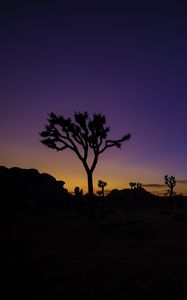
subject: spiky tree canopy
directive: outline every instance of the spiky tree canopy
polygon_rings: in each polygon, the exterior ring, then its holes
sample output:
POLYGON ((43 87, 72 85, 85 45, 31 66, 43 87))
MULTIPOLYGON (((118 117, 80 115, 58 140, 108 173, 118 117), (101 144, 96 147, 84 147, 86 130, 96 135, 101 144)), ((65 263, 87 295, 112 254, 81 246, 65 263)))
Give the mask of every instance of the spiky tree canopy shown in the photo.
POLYGON ((174 187, 176 184, 176 180, 174 176, 170 176, 166 175, 164 176, 165 184, 167 184, 167 185, 170 189, 174 188, 174 187))
POLYGON ((170 196, 174 196, 175 194, 173 190, 175 185, 176 185, 176 180, 174 176, 171 176, 165 175, 164 178, 165 183, 168 187, 169 188, 166 194, 166 195, 169 194, 170 196))
POLYGON ((101 180, 99 180, 98 183, 98 187, 103 188, 107 185, 107 183, 101 180))
POLYGON ((70 118, 65 118, 61 115, 57 116, 57 115, 53 113, 49 114, 48 123, 45 127, 45 130, 40 133, 40 135, 44 139, 40 141, 45 145, 58 151, 62 151, 68 148, 75 152, 84 165, 85 169, 89 171, 93 172, 97 162, 98 156, 102 153, 107 149, 112 147, 116 147, 121 148, 122 143, 126 141, 130 138, 130 134, 124 135, 121 139, 113 140, 107 139, 108 131, 109 133, 110 128, 106 126, 106 120, 104 115, 98 114, 94 114, 92 118, 89 118, 88 112, 80 113, 74 113, 74 118, 73 122, 70 118), (89 168, 87 161, 89 153, 90 149, 94 154, 94 158, 92 163, 89 168))

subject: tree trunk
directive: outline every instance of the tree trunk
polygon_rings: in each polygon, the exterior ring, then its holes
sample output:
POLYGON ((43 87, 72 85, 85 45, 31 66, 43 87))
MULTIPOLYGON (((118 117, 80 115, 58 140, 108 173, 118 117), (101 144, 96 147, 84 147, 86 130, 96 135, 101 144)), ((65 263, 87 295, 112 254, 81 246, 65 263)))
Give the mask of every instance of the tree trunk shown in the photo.
POLYGON ((93 183, 92 172, 88 171, 90 172, 87 172, 88 182, 88 192, 89 196, 92 196, 93 194, 93 183))
POLYGON ((89 211, 88 215, 89 219, 94 219, 96 218, 95 203, 93 189, 93 176, 92 178, 93 172, 89 171, 88 173, 87 171, 88 183, 88 197, 89 197, 88 201, 89 207, 89 211))
POLYGON ((102 195, 104 198, 104 187, 102 185, 102 195))

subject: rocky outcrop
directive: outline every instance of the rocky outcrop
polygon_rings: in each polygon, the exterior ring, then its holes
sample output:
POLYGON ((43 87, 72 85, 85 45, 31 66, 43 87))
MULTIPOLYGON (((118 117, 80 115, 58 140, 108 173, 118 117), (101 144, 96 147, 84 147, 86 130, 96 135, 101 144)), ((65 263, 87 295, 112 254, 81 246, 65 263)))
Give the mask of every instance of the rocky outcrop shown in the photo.
POLYGON ((45 204, 49 203, 54 205, 62 203, 64 199, 65 199, 71 196, 64 187, 65 181, 58 181, 52 176, 46 173, 41 173, 36 169, 23 169, 18 167, 8 168, 0 165, 0 198, 1 196, 0 204, 1 206, 14 205, 12 206, 27 205, 34 205, 45 204))

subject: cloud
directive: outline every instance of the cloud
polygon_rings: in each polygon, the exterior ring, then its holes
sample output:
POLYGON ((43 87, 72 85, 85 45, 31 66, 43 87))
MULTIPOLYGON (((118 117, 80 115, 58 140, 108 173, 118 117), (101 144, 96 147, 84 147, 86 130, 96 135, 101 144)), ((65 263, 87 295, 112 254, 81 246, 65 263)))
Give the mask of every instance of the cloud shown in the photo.
POLYGON ((164 184, 160 184, 154 183, 152 184, 142 184, 143 187, 147 187, 156 188, 161 188, 167 186, 164 184))
POLYGON ((183 179, 185 180, 177 180, 177 183, 182 184, 187 184, 187 179, 183 179))
MULTIPOLYGON (((166 184, 162 184, 154 183, 152 184, 142 184, 143 187, 158 188, 166 187, 166 184)), ((177 180, 175 181, 179 184, 187 184, 187 179, 183 179, 181 180, 177 180)))

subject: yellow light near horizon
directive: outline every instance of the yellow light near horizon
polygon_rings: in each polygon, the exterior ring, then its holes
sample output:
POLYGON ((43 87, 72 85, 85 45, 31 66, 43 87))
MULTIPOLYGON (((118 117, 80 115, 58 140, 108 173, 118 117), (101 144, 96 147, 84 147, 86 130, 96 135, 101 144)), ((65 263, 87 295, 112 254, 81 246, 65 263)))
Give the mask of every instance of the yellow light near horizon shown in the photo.
MULTIPOLYGON (((59 153, 46 148, 41 145, 37 150, 30 148, 27 149, 16 146, 17 147, 11 147, 1 156, 2 162, 1 164, 9 168, 16 166, 22 168, 36 168, 41 173, 48 173, 55 177, 56 179, 65 181, 65 186, 69 191, 73 191, 76 186, 82 188, 84 193, 87 193, 87 175, 81 163, 73 153, 69 152, 65 152, 59 153)), ((144 183, 157 183, 164 184, 163 176, 157 167, 156 169, 149 165, 141 166, 134 165, 133 163, 122 159, 118 161, 115 156, 114 158, 106 156, 102 156, 97 165, 93 175, 94 190, 95 194, 99 189, 97 185, 99 179, 107 182, 106 190, 129 188, 129 182, 132 181, 144 183)), ((183 184, 177 183, 174 189, 177 194, 182 194, 187 195, 187 185, 183 184)), ((151 187, 145 189, 151 192, 158 193, 163 190, 167 190, 167 187, 157 188, 151 187)))

